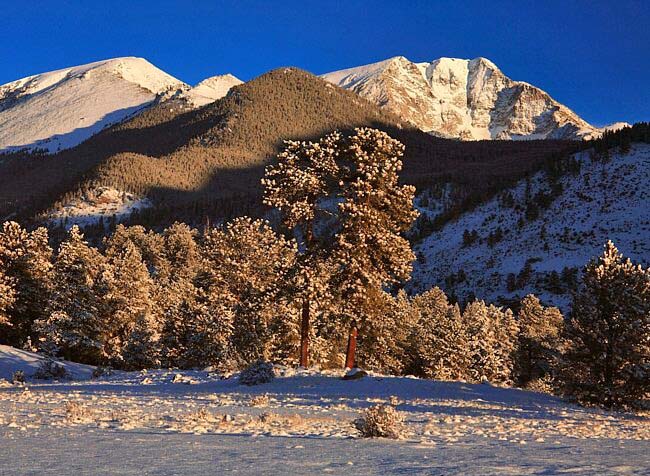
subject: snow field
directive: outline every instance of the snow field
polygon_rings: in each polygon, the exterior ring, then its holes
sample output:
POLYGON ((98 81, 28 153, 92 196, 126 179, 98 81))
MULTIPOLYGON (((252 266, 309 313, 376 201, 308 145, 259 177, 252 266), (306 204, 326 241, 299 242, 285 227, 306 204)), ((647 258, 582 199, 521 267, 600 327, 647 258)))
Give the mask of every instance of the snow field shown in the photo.
POLYGON ((63 362, 76 379, 59 381, 41 381, 30 378, 44 357, 4 346, 0 348, 0 426, 0 474, 176 474, 237 473, 244 474, 390 474, 649 474, 650 460, 647 450, 650 439, 650 421, 646 415, 631 415, 575 406, 549 395, 482 384, 436 381, 373 374, 356 381, 342 381, 343 371, 298 370, 279 366, 275 380, 258 386, 239 385, 237 374, 225 376, 205 371, 160 370, 136 372, 118 372, 91 380, 91 367, 63 362), (392 404, 404 417, 408 434, 401 440, 360 438, 352 422, 375 404, 392 404), (22 369, 28 377, 26 385, 11 385, 4 377, 22 369))

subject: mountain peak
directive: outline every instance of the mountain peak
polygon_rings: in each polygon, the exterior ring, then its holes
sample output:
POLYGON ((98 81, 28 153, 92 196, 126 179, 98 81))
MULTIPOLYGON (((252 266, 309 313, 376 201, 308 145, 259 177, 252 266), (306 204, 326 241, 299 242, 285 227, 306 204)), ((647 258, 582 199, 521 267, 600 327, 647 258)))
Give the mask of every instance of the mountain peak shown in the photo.
POLYGON ((143 58, 131 57, 119 57, 34 75, 0 86, 0 137, 0 150, 32 149, 37 148, 51 152, 75 146, 109 125, 122 120, 151 103, 160 95, 176 89, 187 88, 185 84, 156 67, 143 58))
POLYGON ((478 57, 469 61, 470 63, 470 67, 475 66, 484 66, 490 69, 497 70, 501 71, 500 70, 496 64, 490 60, 484 57, 478 57))
POLYGON ((545 92, 527 83, 512 80, 504 75, 492 61, 483 57, 468 59, 442 57, 429 62, 413 63, 401 55, 377 63, 325 74, 325 79, 343 88, 351 90, 394 113, 424 131, 447 137, 478 140, 487 139, 577 139, 598 135, 598 130, 583 120, 568 108, 554 100, 545 92))
POLYGON ((184 94, 194 106, 199 107, 213 102, 225 96, 232 87, 242 84, 244 82, 228 72, 227 74, 213 76, 205 79, 200 82, 184 94))

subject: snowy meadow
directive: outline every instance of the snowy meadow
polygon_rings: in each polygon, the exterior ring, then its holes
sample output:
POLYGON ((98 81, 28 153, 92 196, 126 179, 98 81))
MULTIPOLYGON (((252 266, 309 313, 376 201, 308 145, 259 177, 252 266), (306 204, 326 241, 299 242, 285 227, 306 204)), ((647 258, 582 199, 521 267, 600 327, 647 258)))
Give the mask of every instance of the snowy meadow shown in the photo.
MULTIPOLYGON (((205 371, 154 371, 122 372, 91 379, 92 368, 69 364, 75 380, 41 381, 28 378, 24 385, 11 385, 5 380, 0 387, 0 430, 4 449, 0 454, 0 474, 58 474, 70 471, 80 474, 174 474, 204 474, 208 472, 250 474, 343 474, 352 471, 364 474, 397 473, 420 474, 648 474, 650 460, 646 450, 650 436, 648 417, 575 406, 545 394, 481 384, 436 381, 372 374, 358 380, 342 381, 343 371, 296 370, 284 367, 276 368, 277 377, 268 383, 252 386, 241 385, 237 374, 228 377, 205 371), (391 405, 404 416, 405 434, 398 440, 361 438, 353 422, 369 407, 379 404, 391 405)), ((39 357, 26 352, 16 352, 0 348, 3 375, 20 366, 27 375, 37 370, 39 357)))

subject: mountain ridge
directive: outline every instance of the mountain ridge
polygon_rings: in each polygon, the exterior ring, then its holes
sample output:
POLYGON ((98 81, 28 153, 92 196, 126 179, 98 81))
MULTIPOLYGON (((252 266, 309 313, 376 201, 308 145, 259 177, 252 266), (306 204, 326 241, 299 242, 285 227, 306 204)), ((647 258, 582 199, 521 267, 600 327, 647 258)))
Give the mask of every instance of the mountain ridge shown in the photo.
POLYGON ((0 153, 22 150, 40 150, 51 153, 76 146, 109 126, 123 121, 161 100, 177 96, 183 97, 191 107, 203 106, 223 96, 233 86, 242 82, 231 75, 213 76, 192 87, 158 68, 145 59, 137 57, 119 57, 28 76, 0 86, 0 153))
POLYGON ((510 80, 489 58, 464 59, 443 57, 429 62, 414 63, 403 56, 396 56, 379 62, 324 74, 323 78, 346 89, 351 90, 385 108, 424 131, 445 137, 470 140, 503 139, 585 139, 597 137, 602 131, 586 122, 570 109, 552 98, 549 94, 527 82, 510 80))

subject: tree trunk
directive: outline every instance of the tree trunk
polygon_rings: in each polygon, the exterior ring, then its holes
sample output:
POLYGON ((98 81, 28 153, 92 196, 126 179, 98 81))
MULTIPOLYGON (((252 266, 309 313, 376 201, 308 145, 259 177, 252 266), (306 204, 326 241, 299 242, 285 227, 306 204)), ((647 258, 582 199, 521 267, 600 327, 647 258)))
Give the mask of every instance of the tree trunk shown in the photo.
POLYGON ((345 368, 351 369, 355 367, 355 356, 357 339, 358 333, 358 329, 355 321, 353 321, 350 330, 347 348, 346 357, 345 368))
POLYGON ((300 357, 300 366, 307 368, 309 364, 309 340, 310 318, 310 304, 308 299, 304 299, 302 307, 301 330, 300 357))

